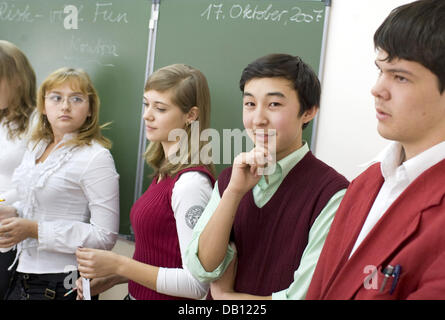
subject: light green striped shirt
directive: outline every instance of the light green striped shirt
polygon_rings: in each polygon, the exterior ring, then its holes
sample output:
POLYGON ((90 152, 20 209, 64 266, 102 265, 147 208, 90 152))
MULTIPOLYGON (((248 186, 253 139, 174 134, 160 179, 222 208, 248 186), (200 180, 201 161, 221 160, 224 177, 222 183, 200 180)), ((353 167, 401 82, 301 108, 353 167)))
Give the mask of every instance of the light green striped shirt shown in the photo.
MULTIPOLYGON (((272 299, 290 299, 295 300, 304 299, 308 288, 326 237, 335 214, 346 191, 346 188, 337 192, 330 200, 314 222, 309 233, 308 243, 303 253, 299 267, 294 273, 294 280, 289 288, 272 294, 272 299)), ((217 207, 221 199, 218 188, 218 184, 216 182, 211 198, 202 215, 194 228, 192 238, 183 258, 184 263, 188 269, 199 281, 206 282, 213 281, 221 277, 224 272, 231 261, 234 253, 232 248, 228 246, 225 258, 217 268, 210 272, 206 271, 201 264, 198 255, 198 250, 199 238, 204 229, 217 207)), ((279 161, 277 163, 276 169, 274 173, 268 176, 268 184, 263 176, 257 184, 252 190, 255 203, 259 208, 263 207, 272 197, 283 181, 286 176, 291 170, 309 151, 306 141, 302 147, 279 161)))

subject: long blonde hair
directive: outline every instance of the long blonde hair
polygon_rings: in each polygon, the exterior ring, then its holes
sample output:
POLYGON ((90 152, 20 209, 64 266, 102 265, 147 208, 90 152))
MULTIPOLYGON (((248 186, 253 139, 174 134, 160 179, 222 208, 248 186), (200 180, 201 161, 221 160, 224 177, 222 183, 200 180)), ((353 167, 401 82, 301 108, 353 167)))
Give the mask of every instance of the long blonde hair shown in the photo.
POLYGON ((36 104, 36 77, 33 69, 27 58, 22 51, 13 44, 4 40, 0 40, 0 81, 5 81, 9 90, 13 93, 6 109, 0 110, 0 122, 3 122, 8 131, 8 138, 13 139, 19 137, 26 132, 29 126, 30 118, 36 104))
POLYGON ((40 87, 37 96, 37 100, 38 122, 30 140, 38 142, 39 140, 54 141, 54 135, 50 124, 44 112, 45 108, 45 97, 47 92, 54 88, 62 85, 68 83, 77 90, 88 96, 89 104, 91 115, 87 117, 84 123, 80 128, 77 135, 66 144, 69 145, 90 145, 93 140, 95 140, 106 148, 111 148, 111 142, 101 134, 101 129, 107 125, 99 126, 99 119, 100 100, 89 76, 84 70, 63 67, 50 74, 45 80, 40 87))
MULTIPOLYGON (((147 81, 145 87, 145 92, 152 90, 160 92, 170 92, 172 102, 181 109, 182 113, 188 113, 195 105, 199 110, 199 115, 197 120, 199 124, 199 134, 203 130, 209 128, 210 122, 210 93, 206 77, 198 70, 192 67, 182 64, 175 64, 159 69, 152 74, 147 81)), ((176 164, 166 161, 166 156, 160 142, 150 142, 144 155, 146 161, 154 170, 154 175, 167 176, 173 176, 182 169, 194 167, 198 165, 205 165, 213 175, 215 173, 213 164, 203 164, 200 158, 198 164, 192 163, 191 132, 191 126, 187 125, 185 129, 188 140, 188 153, 185 163, 180 162, 176 164)), ((199 153, 204 145, 204 142, 199 141, 199 153)))

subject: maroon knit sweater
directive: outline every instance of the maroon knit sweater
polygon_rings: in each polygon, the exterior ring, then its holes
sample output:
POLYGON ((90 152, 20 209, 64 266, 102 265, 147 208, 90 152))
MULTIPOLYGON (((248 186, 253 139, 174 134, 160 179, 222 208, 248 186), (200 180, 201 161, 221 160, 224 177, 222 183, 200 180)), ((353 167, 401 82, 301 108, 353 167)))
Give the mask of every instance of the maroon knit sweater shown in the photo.
MULTIPOLYGON (((348 181, 333 169, 313 156, 312 152, 308 152, 287 175, 278 189, 270 200, 262 208, 258 208, 254 201, 252 191, 248 192, 241 201, 236 214, 232 231, 232 239, 236 245, 238 253, 238 265, 235 286, 235 291, 257 295, 269 295, 289 287, 293 280, 294 271, 298 268, 302 254, 308 242, 308 237, 311 226, 319 214, 335 193, 348 187, 348 181)), ((232 168, 226 168, 218 178, 218 186, 221 197, 230 180, 232 168)))
MULTIPOLYGON (((209 170, 205 166, 183 169, 174 177, 168 177, 157 183, 158 177, 155 177, 147 190, 134 204, 131 210, 130 219, 134 231, 135 239, 135 250, 133 259, 137 261, 155 266, 169 268, 182 268, 182 261, 181 257, 175 217, 171 205, 171 199, 173 187, 181 174, 190 171, 198 171, 207 174, 213 186, 215 181, 209 170)), ((129 281, 128 288, 131 295, 138 300, 172 300, 181 298, 166 295, 158 293, 135 282, 129 281)))

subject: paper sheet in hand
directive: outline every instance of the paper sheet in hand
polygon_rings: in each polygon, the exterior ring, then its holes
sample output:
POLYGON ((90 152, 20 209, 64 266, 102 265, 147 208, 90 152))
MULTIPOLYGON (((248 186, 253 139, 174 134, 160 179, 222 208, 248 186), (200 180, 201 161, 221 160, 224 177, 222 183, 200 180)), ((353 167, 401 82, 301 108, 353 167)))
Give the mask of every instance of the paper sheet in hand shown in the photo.
POLYGON ((82 286, 83 296, 83 300, 91 300, 90 287, 90 279, 86 279, 82 277, 82 286))

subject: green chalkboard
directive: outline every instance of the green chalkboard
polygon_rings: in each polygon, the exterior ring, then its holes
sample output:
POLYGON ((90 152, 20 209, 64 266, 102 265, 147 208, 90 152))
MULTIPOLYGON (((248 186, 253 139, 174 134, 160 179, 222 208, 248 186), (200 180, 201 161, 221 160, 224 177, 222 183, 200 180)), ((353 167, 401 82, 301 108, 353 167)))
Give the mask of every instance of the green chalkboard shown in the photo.
MULTIPOLYGON (((210 85, 212 103, 211 126, 219 131, 223 138, 223 130, 237 128, 243 131, 242 116, 242 97, 239 87, 239 81, 243 68, 249 63, 263 55, 271 53, 287 53, 300 56, 318 72, 321 57, 326 6, 325 1, 271 0, 186 0, 160 0, 154 63, 154 69, 174 63, 185 63, 200 69, 206 76, 210 85)), ((218 173, 230 164, 224 161, 222 146, 221 147, 219 163, 216 167, 218 173)), ((304 138, 310 145, 312 138, 312 123, 304 132, 304 138)), ((228 158, 233 159, 234 153, 228 158)), ((145 187, 149 181, 145 180, 145 187)))
MULTIPOLYGON (((322 53, 323 31, 328 1, 270 0, 160 0, 142 0, 69 0, 0 0, 0 38, 13 42, 25 52, 35 69, 39 84, 52 71, 62 66, 81 67, 89 73, 99 93, 101 100, 101 123, 112 121, 112 127, 103 133, 113 141, 112 152, 120 178, 121 234, 130 234, 129 212, 134 200, 148 186, 150 169, 145 166, 144 172, 140 171, 137 162, 140 157, 141 106, 144 83, 148 70, 175 63, 185 63, 200 69, 208 78, 212 100, 211 126, 219 131, 222 138, 224 130, 243 129, 241 94, 238 84, 242 69, 253 60, 268 53, 288 53, 300 56, 318 72, 322 53), (153 6, 159 9, 159 16, 151 13, 153 6), (143 188, 136 179, 144 176, 143 188), (73 15, 73 5, 76 10, 77 20, 73 15), (152 31, 152 36, 149 49, 149 36, 152 31)), ((221 143, 220 158, 216 167, 218 173, 233 161, 234 148, 228 156, 221 143)), ((311 143, 313 138, 311 125, 304 131, 304 139, 311 143)))
POLYGON ((106 0, 102 1, 82 0, 63 1, 59 0, 1 0, 0 5, 0 38, 15 43, 29 58, 36 72, 39 84, 54 70, 63 66, 82 68, 89 73, 99 93, 101 101, 100 123, 112 122, 111 128, 103 133, 113 141, 112 152, 120 178, 120 208, 121 216, 120 233, 130 234, 129 212, 134 200, 134 190, 139 140, 139 129, 141 113, 143 89, 145 81, 151 0, 106 0))

